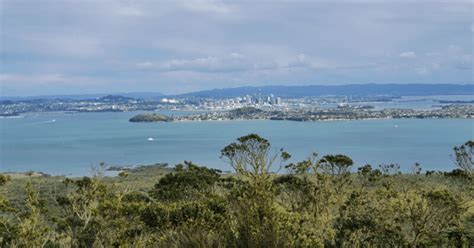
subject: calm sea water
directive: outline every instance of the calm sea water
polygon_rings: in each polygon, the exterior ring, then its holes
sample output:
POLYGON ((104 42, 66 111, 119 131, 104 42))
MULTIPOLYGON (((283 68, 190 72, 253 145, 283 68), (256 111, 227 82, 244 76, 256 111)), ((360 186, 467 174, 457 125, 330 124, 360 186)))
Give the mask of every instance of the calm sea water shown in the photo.
POLYGON ((35 170, 57 175, 87 175, 90 171, 91 166, 103 161, 113 165, 148 164, 160 162, 166 162, 172 165, 187 160, 206 166, 227 170, 232 169, 218 158, 220 150, 238 137, 251 133, 257 133, 270 140, 275 149, 282 147, 291 153, 295 161, 304 159, 314 150, 320 154, 341 153, 351 156, 358 166, 368 163, 376 166, 381 163, 398 163, 407 171, 414 162, 420 162, 424 169, 437 170, 450 170, 454 168, 450 155, 453 147, 474 138, 474 121, 463 119, 441 119, 377 120, 317 122, 257 121, 187 122, 163 123, 129 123, 128 119, 138 113, 88 113, 78 114, 49 113, 45 114, 29 114, 22 118, 10 118, 0 119, 0 171, 20 171, 35 170))

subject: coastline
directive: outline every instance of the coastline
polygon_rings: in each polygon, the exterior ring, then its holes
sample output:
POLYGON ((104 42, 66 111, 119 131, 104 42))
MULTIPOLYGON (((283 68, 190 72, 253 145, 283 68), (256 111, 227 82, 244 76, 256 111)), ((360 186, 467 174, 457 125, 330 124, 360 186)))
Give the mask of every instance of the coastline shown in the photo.
POLYGON ((128 120, 131 122, 160 122, 164 121, 168 122, 173 121, 224 121, 247 120, 275 120, 280 121, 284 120, 293 121, 335 121, 342 120, 347 121, 351 120, 378 119, 428 119, 451 118, 465 118, 469 119, 474 118, 474 106, 468 105, 452 105, 439 109, 425 111, 410 109, 386 109, 374 111, 350 107, 339 107, 331 109, 310 109, 288 110, 265 110, 253 107, 243 107, 224 112, 210 112, 203 114, 194 114, 178 116, 172 116, 159 115, 148 113, 136 115, 128 120))
MULTIPOLYGON (((474 120, 474 117, 442 117, 444 118, 432 117, 421 118, 411 117, 402 118, 390 117, 383 117, 379 118, 340 118, 308 120, 298 120, 284 119, 278 120, 266 118, 244 119, 245 118, 239 119, 225 119, 219 120, 215 119, 195 120, 185 119, 173 120, 166 123, 171 123, 175 122, 177 123, 200 122, 234 122, 257 121, 276 121, 280 122, 284 121, 293 122, 333 122, 342 121, 346 122, 351 121, 365 121, 388 120, 402 120, 419 119, 434 120, 432 119, 440 120, 444 119, 448 120, 450 119, 469 120, 474 120)), ((156 121, 154 122, 140 122, 143 123, 158 123, 161 121, 156 121)), ((133 122, 136 123, 141 123, 139 122, 133 122)))

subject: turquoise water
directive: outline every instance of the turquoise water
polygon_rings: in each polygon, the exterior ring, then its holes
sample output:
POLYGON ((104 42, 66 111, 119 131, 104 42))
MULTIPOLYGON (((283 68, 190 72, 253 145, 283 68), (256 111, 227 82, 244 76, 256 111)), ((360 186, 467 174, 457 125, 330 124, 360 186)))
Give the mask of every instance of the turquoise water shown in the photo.
POLYGON ((219 150, 240 136, 251 133, 257 133, 270 140, 276 149, 282 147, 293 155, 294 160, 301 160, 314 151, 320 154, 341 153, 351 156, 358 166, 369 163, 376 166, 381 163, 398 163, 407 171, 414 162, 420 162, 424 169, 437 170, 450 170, 454 168, 450 155, 453 147, 474 138, 474 120, 450 119, 375 120, 316 122, 256 121, 186 122, 162 123, 129 123, 128 119, 137 113, 88 113, 78 114, 48 113, 44 114, 29 114, 22 118, 8 118, 0 119, 0 171, 20 171, 35 170, 57 175, 89 175, 91 166, 103 161, 113 165, 147 164, 161 162, 175 164, 187 159, 202 165, 231 171, 229 166, 219 159, 219 150))

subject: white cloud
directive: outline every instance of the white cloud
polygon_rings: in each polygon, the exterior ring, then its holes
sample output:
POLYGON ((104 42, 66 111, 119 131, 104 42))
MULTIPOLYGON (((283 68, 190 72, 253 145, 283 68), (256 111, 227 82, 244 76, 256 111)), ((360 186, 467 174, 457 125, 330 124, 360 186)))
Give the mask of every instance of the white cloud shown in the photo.
POLYGON ((176 59, 161 61, 154 62, 148 61, 137 63, 137 67, 143 69, 148 69, 160 71, 186 71, 209 72, 229 72, 249 70, 253 68, 254 65, 249 61, 245 59, 243 55, 236 53, 232 53, 227 56, 223 57, 209 56, 190 59, 176 59))
POLYGON ((129 6, 119 6, 121 7, 117 7, 116 12, 118 14, 124 16, 136 17, 145 16, 145 12, 137 8, 129 6))
POLYGON ((294 57, 289 59, 282 67, 290 69, 298 69, 296 68, 312 70, 327 69, 340 66, 340 65, 335 64, 319 58, 312 57, 306 54, 301 53, 294 57))
POLYGON ((425 76, 430 74, 432 72, 426 67, 419 67, 415 68, 416 72, 420 75, 425 76))
POLYGON ((312 62, 308 55, 304 54, 298 54, 295 58, 289 59, 291 60, 287 62, 286 66, 289 67, 310 67, 312 66, 312 62))
POLYGON ((165 89, 180 92, 185 84, 200 89, 248 84, 336 83, 369 82, 472 82, 472 12, 470 3, 427 1, 390 1, 378 5, 371 1, 345 1, 335 4, 330 1, 262 2, 203 0, 152 1, 145 0, 125 1, 106 0, 102 1, 6 0, 1 3, 4 10, 0 32, 2 64, 2 72, 18 75, 9 79, 18 83, 32 81, 29 91, 42 90, 35 82, 40 81, 58 84, 66 81, 68 86, 81 85, 81 81, 96 82, 99 86, 90 88, 98 91, 102 82, 129 82, 115 84, 125 90, 165 89))
POLYGON ((227 4, 221 1, 215 0, 185 0, 177 2, 183 7, 189 10, 197 12, 216 14, 224 15, 233 12, 236 8, 231 5, 227 4))
POLYGON ((32 75, 10 74, 0 74, 0 82, 3 84, 11 84, 15 85, 22 84, 35 84, 56 83, 60 83, 65 81, 65 79, 63 75, 59 74, 50 74, 32 75))
POLYGON ((443 59, 449 64, 456 69, 461 70, 468 70, 472 69, 473 65, 473 59, 472 54, 471 54, 467 52, 461 47, 457 45, 449 45, 446 52, 443 55, 443 59))
POLYGON ((448 46, 447 51, 450 55, 454 55, 462 53, 463 49, 460 46, 456 45, 452 45, 452 44, 448 46))
POLYGON ((137 63, 136 66, 141 69, 144 69, 160 71, 191 71, 207 73, 247 72, 251 72, 285 70, 292 70, 305 69, 309 70, 328 69, 332 67, 337 67, 337 65, 331 65, 325 61, 311 57, 305 54, 299 54, 286 59, 276 58, 265 58, 265 60, 248 57, 240 53, 233 52, 225 56, 211 56, 188 59, 176 59, 161 61, 145 61, 137 63))
POLYGON ((413 59, 417 58, 417 56, 415 52, 411 51, 405 51, 407 52, 402 52, 399 56, 400 58, 407 59, 413 59))
POLYGON ((61 74, 57 74, 51 73, 53 74, 0 74, 0 83, 4 86, 18 86, 22 87, 37 86, 56 86, 60 85, 79 86, 88 86, 100 84, 107 82, 107 80, 105 80, 93 77, 77 76, 69 76, 61 74))
POLYGON ((242 54, 233 52, 233 53, 230 54, 230 56, 231 58, 240 59, 244 58, 244 54, 243 56, 242 54))
POLYGON ((50 34, 46 33, 41 34, 39 33, 32 33, 30 34, 23 34, 15 36, 15 44, 8 44, 8 48, 13 52, 28 52, 33 54, 37 54, 57 56, 63 56, 77 58, 81 58, 95 56, 103 53, 104 51, 101 45, 101 41, 98 37, 94 36, 81 35, 73 33, 50 34))

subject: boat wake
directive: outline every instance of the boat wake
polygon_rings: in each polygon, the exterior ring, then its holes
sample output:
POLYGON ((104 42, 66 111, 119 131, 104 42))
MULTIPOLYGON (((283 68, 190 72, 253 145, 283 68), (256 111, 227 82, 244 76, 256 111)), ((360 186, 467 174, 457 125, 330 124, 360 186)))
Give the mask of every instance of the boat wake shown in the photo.
POLYGON ((42 124, 55 123, 56 121, 56 119, 52 119, 54 120, 43 121, 34 123, 35 124, 42 124))
POLYGON ((23 118, 25 117, 20 115, 18 116, 0 116, 0 119, 14 119, 23 118))

